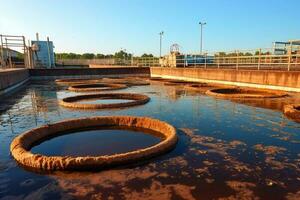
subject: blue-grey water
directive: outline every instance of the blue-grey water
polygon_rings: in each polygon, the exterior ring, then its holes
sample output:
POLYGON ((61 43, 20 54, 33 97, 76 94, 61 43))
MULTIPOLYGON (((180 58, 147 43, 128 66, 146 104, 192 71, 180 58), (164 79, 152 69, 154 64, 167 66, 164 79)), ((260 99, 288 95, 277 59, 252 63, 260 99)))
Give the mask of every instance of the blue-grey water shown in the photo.
MULTIPOLYGON (((58 105, 58 99, 79 94, 67 91, 66 87, 58 86, 53 82, 34 82, 13 94, 0 99, 0 199, 174 199, 273 199, 300 199, 300 124, 286 118, 280 110, 283 104, 289 101, 298 102, 298 97, 290 97, 282 99, 260 100, 234 100, 218 99, 178 86, 165 86, 159 83, 154 83, 148 86, 141 86, 131 87, 121 91, 146 94, 151 97, 151 101, 144 105, 122 109, 104 110, 80 110, 64 108, 58 105), (44 124, 72 118, 92 116, 97 115, 126 115, 147 116, 165 121, 173 125, 177 130, 179 141, 175 149, 168 153, 145 162, 98 172, 58 172, 45 174, 28 170, 18 165, 10 155, 9 146, 13 138, 25 131, 44 124)), ((55 145, 42 144, 45 152, 53 153, 55 145)), ((92 141, 98 136, 88 135, 83 142, 92 141)), ((63 149, 68 146, 66 141, 56 153, 63 153, 63 149)), ((133 139, 125 142, 128 146, 137 140, 133 139)), ((116 136, 112 134, 108 140, 112 141, 116 136)), ((66 148, 66 152, 73 153, 72 149, 66 148)), ((83 153, 87 149, 83 148, 79 153, 83 153)), ((54 139, 59 143, 59 137, 54 139)), ((75 138, 69 139, 78 142, 75 138)), ((62 136, 67 138, 72 135, 62 136)))

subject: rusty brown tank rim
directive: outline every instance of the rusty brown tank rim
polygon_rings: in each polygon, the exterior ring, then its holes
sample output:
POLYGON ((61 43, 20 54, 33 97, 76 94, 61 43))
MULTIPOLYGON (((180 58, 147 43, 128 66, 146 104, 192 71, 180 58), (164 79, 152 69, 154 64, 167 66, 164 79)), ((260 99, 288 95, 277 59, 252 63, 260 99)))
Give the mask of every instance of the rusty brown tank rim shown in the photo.
POLYGON ((215 86, 207 83, 198 82, 200 83, 187 84, 185 87, 188 88, 195 89, 207 87, 211 87, 215 86))
POLYGON ((183 84, 196 84, 200 82, 191 81, 179 80, 170 80, 166 82, 168 83, 183 84))
POLYGON ((100 83, 89 83, 87 84, 79 84, 73 85, 68 88, 68 90, 76 92, 99 92, 103 91, 116 90, 123 89, 127 88, 127 85, 122 84, 118 84, 100 83), (106 88, 103 88, 104 87, 106 88))
POLYGON ((100 81, 101 81, 101 77, 100 79, 56 79, 55 82, 60 85, 70 85, 83 84, 92 83, 96 83, 100 81))
POLYGON ((132 106, 141 105, 146 103, 151 99, 147 96, 142 94, 130 93, 102 93, 98 94, 80 95, 69 97, 63 98, 63 99, 59 101, 59 104, 65 107, 71 108, 84 109, 98 109, 119 108, 130 107, 132 106), (84 100, 88 100, 91 99, 121 99, 132 100, 134 101, 120 103, 104 104, 89 104, 79 103, 79 102, 84 100))
POLYGON ((151 158, 174 148, 177 141, 176 129, 168 123, 147 117, 123 116, 96 116, 98 117, 93 117, 73 119, 62 121, 55 123, 42 126, 28 131, 16 137, 11 143, 10 148, 11 153, 15 160, 22 165, 29 168, 41 170, 48 170, 52 171, 57 170, 83 170, 92 168, 100 169, 103 167, 107 168, 112 166, 124 164, 131 162, 135 162, 144 159, 151 158), (85 156, 81 157, 63 156, 47 156, 39 154, 33 154, 30 150, 36 142, 40 142, 49 137, 55 137, 59 135, 63 132, 73 131, 80 128, 99 127, 104 127, 107 126, 122 126, 143 128, 155 131, 160 133, 165 137, 162 141, 150 147, 119 154, 99 156, 85 156))
POLYGON ((228 87, 230 88, 216 88, 206 91, 206 94, 209 95, 217 97, 226 98, 277 98, 289 96, 285 93, 281 91, 269 90, 263 89, 245 88, 240 88, 234 87, 236 88, 232 88, 228 87), (248 94, 246 93, 238 93, 238 92, 233 94, 227 93, 228 94, 220 92, 223 90, 234 90, 246 92, 250 92, 248 94), (255 94, 255 91, 256 92, 261 92, 261 94, 255 94), (254 94, 251 94, 252 91, 254 94))
POLYGON ((209 84, 207 83, 199 83, 197 84, 189 84, 184 86, 185 89, 192 91, 196 91, 204 93, 209 89, 214 88, 218 88, 218 86, 209 84))
POLYGON ((148 81, 155 82, 167 82, 173 79, 162 78, 158 77, 152 77, 148 79, 150 80, 148 81))
POLYGON ((166 81, 164 84, 164 85, 169 86, 186 86, 190 84, 199 84, 196 82, 183 81, 179 80, 177 81, 175 80, 171 81, 166 81))
POLYGON ((116 79, 112 78, 104 78, 102 82, 105 83, 119 84, 123 84, 129 86, 142 86, 149 85, 151 84, 147 81, 145 80, 144 82, 142 79, 128 78, 120 78, 116 79))
POLYGON ((289 118, 295 121, 300 122, 300 104, 287 104, 289 105, 285 105, 283 109, 284 114, 289 118))

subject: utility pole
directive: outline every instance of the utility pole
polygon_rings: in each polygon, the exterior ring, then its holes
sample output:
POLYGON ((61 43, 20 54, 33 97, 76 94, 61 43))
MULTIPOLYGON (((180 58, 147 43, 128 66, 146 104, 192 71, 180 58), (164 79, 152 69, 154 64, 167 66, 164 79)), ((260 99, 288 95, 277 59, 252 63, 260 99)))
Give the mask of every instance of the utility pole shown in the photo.
POLYGON ((203 40, 203 26, 207 24, 206 22, 199 22, 200 28, 200 55, 202 55, 203 40))
POLYGON ((162 55, 162 37, 164 33, 162 30, 159 34, 160 36, 160 58, 162 55))

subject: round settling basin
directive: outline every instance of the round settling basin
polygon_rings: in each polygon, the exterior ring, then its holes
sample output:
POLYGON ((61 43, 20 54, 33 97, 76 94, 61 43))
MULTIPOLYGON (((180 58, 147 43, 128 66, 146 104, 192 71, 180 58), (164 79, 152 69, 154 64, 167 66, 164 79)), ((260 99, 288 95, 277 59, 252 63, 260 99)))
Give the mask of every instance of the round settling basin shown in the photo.
MULTIPOLYGON (((100 169, 138 161, 154 157, 170 150, 175 147, 177 141, 177 137, 175 128, 167 123, 159 120, 145 117, 125 116, 101 116, 97 117, 91 117, 67 120, 35 128, 16 137, 12 142, 10 148, 11 153, 15 160, 20 164, 27 167, 42 170, 71 170, 94 169, 100 169), (36 154, 31 151, 37 144, 41 145, 45 141, 50 139, 50 141, 56 137, 74 133, 78 130, 91 129, 91 130, 102 129, 110 129, 110 127, 126 130, 130 129, 149 130, 148 134, 155 133, 156 137, 158 133, 160 138, 159 142, 145 148, 135 149, 131 151, 113 154, 100 153, 101 155, 74 156, 70 155, 54 156, 49 156, 40 154, 36 154)), ((90 132, 85 132, 85 134, 90 134, 90 132)), ((121 133, 118 137, 122 137, 121 133)))
POLYGON ((189 84, 183 87, 186 88, 184 89, 191 90, 205 92, 209 89, 213 88, 217 88, 215 87, 217 86, 206 83, 199 83, 195 84, 189 84))
POLYGON ((179 85, 183 85, 183 86, 187 84, 197 84, 197 82, 186 81, 182 80, 169 80, 165 83, 163 84, 167 86, 179 85))
POLYGON ((56 79, 55 82, 60 85, 68 85, 66 86, 72 85, 83 84, 92 83, 96 83, 100 81, 102 79, 98 80, 100 79, 56 79))
POLYGON ((115 84, 97 83, 93 83, 91 84, 82 84, 74 85, 69 87, 68 90, 76 92, 99 92, 103 91, 116 90, 123 89, 127 88, 127 86, 122 84, 115 84))
POLYGON ((285 105, 284 108, 284 114, 289 118, 294 120, 295 121, 300 122, 300 104, 287 104, 289 105, 285 105))
POLYGON ((279 91, 268 90, 262 89, 257 89, 239 88, 219 88, 215 89, 209 90, 205 93, 208 95, 225 98, 278 98, 287 96, 287 94, 283 92, 279 91))
POLYGON ((141 79, 129 78, 106 78, 102 81, 104 82, 116 84, 123 84, 129 86, 141 86, 150 85, 150 83, 142 80, 141 79))
POLYGON ((149 81, 156 82, 167 82, 171 80, 171 79, 162 78, 158 77, 153 77, 149 79, 149 81))
POLYGON ((104 94, 99 94, 81 95, 69 97, 67 97, 59 101, 59 104, 65 107, 71 108, 86 109, 98 109, 119 108, 129 107, 133 106, 140 105, 147 103, 150 99, 148 96, 140 94, 130 93, 108 93, 104 94), (128 101, 118 102, 106 103, 102 103, 96 104, 98 103, 83 102, 86 101, 93 101, 96 100, 130 100, 128 101))

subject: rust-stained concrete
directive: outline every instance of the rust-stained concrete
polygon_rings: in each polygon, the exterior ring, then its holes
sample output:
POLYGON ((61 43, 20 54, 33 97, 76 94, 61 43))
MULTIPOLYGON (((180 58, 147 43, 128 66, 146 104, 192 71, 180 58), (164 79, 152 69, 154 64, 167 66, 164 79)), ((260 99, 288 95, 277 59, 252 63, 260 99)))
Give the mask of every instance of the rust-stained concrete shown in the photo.
POLYGON ((123 89, 127 88, 127 85, 121 84, 115 84, 97 83, 91 83, 89 84, 79 84, 73 85, 68 88, 68 90, 76 92, 99 92, 111 90, 116 90, 123 89))
POLYGON ((212 89, 207 91, 206 94, 209 95, 217 97, 228 98, 278 98, 287 96, 287 94, 283 92, 279 91, 270 90, 260 89, 239 88, 215 88, 217 89, 212 89))
POLYGON ((283 109, 284 114, 289 118, 295 121, 300 123, 300 104, 287 104, 289 105, 285 105, 283 109))
POLYGON ((103 82, 111 83, 116 84, 124 84, 130 86, 141 86, 150 85, 150 83, 146 80, 140 79, 136 77, 120 77, 114 78, 110 77, 112 78, 103 78, 103 82))
POLYGON ((101 93, 99 94, 79 95, 77 96, 67 97, 59 101, 59 104, 65 107, 71 108, 82 109, 100 109, 117 108, 121 108, 139 105, 141 105, 146 103, 151 99, 147 96, 142 94, 128 93, 101 93), (80 101, 86 100, 90 100, 88 99, 119 99, 132 100, 134 101, 120 103, 102 104, 88 104, 80 103, 80 101))
POLYGON ((101 78, 96 79, 86 78, 79 78, 75 79, 71 78, 73 79, 56 79, 55 82, 56 84, 61 85, 68 85, 66 86, 72 85, 83 84, 92 83, 96 83, 102 80, 101 79, 101 78))
POLYGON ((98 116, 96 117, 92 117, 66 120, 52 124, 45 125, 26 132, 16 137, 11 144, 10 149, 13 157, 21 164, 30 168, 33 168, 41 170, 70 170, 95 168, 99 169, 116 165, 124 164, 153 157, 163 153, 175 147, 177 141, 177 137, 175 128, 167 123, 159 120, 145 117, 125 116, 98 116), (164 138, 161 142, 153 146, 138 150, 119 154, 100 156, 72 157, 70 156, 47 156, 31 153, 30 150, 35 143, 43 141, 46 138, 59 136, 63 132, 73 131, 79 129, 93 127, 101 127, 105 126, 121 126, 141 128, 152 130, 156 132, 161 133, 164 138))

